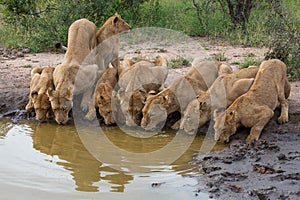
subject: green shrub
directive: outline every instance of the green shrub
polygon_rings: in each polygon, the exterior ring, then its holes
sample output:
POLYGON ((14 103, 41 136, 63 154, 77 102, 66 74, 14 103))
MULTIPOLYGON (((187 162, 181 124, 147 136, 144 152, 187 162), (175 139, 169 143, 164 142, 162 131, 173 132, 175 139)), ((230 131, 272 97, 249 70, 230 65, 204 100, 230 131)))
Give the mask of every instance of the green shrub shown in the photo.
POLYGON ((269 19, 267 24, 266 22, 266 30, 271 36, 268 43, 269 49, 265 56, 266 59, 270 59, 275 58, 279 59, 287 64, 287 68, 288 74, 290 80, 295 80, 300 79, 300 70, 299 66, 300 58, 300 34, 299 27, 297 30, 296 25, 287 11, 285 7, 283 7, 282 2, 279 1, 271 7, 269 14, 269 19))
POLYGON ((261 64, 262 60, 258 60, 253 57, 246 57, 242 63, 239 63, 239 67, 240 69, 242 68, 246 68, 250 66, 259 66, 261 64))
POLYGON ((188 66, 192 63, 190 63, 191 60, 190 59, 179 56, 178 56, 175 58, 170 60, 168 64, 169 67, 172 68, 176 68, 182 66, 188 66))

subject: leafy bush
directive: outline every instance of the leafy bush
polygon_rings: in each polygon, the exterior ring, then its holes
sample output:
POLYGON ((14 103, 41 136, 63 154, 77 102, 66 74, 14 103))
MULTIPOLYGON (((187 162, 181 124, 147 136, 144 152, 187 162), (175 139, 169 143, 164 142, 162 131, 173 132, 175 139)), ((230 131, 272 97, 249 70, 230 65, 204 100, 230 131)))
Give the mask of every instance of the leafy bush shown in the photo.
MULTIPOLYGON (((2 0, 2 4, 0 4, 0 10, 5 22, 0 25, 4 28, 2 40, 6 46, 21 47, 31 47, 33 51, 41 51, 53 46, 55 42, 67 43, 67 38, 68 28, 71 24, 71 23, 80 18, 86 18, 94 22, 99 27, 104 23, 107 18, 117 12, 122 12, 122 8, 127 8, 125 14, 133 13, 137 14, 138 12, 134 11, 142 3, 147 0, 113 0, 109 1, 97 0, 92 1, 90 0, 65 0, 67 1, 51 0, 46 1, 40 0, 20 0, 16 1, 6 0, 2 0)), ((131 18, 136 17, 132 15, 131 18)))
POLYGON ((250 66, 258 66, 260 65, 262 61, 260 60, 258 60, 252 57, 246 57, 244 61, 241 63, 240 62, 239 68, 246 68, 250 66))
POLYGON ((266 31, 271 35, 268 46, 270 51, 266 52, 265 58, 268 59, 276 58, 281 60, 287 64, 288 68, 289 79, 291 80, 300 79, 300 70, 299 66, 300 60, 300 32, 296 29, 295 25, 291 19, 285 11, 281 1, 274 1, 274 3, 270 13, 269 20, 267 24, 267 28, 266 31))
POLYGON ((190 59, 179 56, 178 56, 175 58, 170 60, 168 65, 169 65, 170 68, 177 68, 181 66, 190 66, 191 62, 190 62, 191 60, 190 59))

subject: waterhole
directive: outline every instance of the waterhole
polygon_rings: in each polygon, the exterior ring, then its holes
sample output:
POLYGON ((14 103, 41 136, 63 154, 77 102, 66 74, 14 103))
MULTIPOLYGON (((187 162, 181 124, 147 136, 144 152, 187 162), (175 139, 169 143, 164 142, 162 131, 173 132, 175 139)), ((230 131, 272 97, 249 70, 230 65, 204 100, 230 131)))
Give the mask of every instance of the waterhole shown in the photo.
MULTIPOLYGON (((152 165, 144 164, 122 157, 123 162, 127 160, 127 167, 118 169, 111 163, 106 163, 94 157, 83 144, 75 126, 71 124, 64 126, 59 126, 54 122, 39 123, 34 121, 27 121, 14 125, 10 121, 0 120, 0 183, 1 199, 100 199, 179 199, 208 199, 207 193, 195 193, 197 182, 192 176, 201 175, 197 166, 193 165, 191 161, 200 148, 203 141, 203 136, 197 135, 191 144, 181 156, 170 164, 152 165)), ((152 152, 165 146, 175 137, 176 131, 166 130, 149 138, 141 138, 126 134, 117 127, 104 127, 102 129, 105 136, 116 146, 123 150, 137 154, 152 152)), ((109 150, 109 145, 104 147, 106 153, 113 159, 118 156, 114 149, 109 150)), ((225 148, 215 144, 214 149, 225 148)))

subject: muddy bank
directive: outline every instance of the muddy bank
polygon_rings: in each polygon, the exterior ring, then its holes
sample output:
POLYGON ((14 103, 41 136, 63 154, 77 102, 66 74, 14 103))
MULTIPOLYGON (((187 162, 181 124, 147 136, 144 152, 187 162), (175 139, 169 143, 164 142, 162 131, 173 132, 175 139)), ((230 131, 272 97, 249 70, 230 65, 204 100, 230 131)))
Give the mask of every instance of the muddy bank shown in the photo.
POLYGON ((13 112, 19 110, 23 110, 28 102, 29 89, 30 85, 30 72, 32 68, 36 67, 51 66, 55 66, 61 63, 64 55, 65 54, 53 52, 34 54, 30 53, 30 49, 14 49, 0 48, 0 116, 4 114, 9 116, 13 115, 13 112))
POLYGON ((275 115, 262 132, 261 139, 257 142, 247 144, 244 142, 250 130, 244 128, 239 130, 237 134, 233 136, 229 148, 221 151, 212 152, 205 154, 199 154, 193 162, 198 166, 204 175, 196 177, 199 183, 198 190, 208 192, 211 197, 217 199, 234 199, 238 200, 243 199, 251 200, 286 199, 300 199, 300 124, 299 83, 292 83, 292 93, 289 100, 290 109, 289 116, 289 123, 281 125, 277 124, 276 120, 280 113, 279 109, 276 110, 275 115))

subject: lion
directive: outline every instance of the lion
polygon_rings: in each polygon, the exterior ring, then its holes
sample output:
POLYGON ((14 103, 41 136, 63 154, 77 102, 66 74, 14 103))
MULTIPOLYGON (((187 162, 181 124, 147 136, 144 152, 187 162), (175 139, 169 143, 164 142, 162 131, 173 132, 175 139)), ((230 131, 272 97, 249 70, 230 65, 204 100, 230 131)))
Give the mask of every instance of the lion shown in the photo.
POLYGON ((118 67, 120 66, 119 55, 119 45, 120 47, 118 35, 122 33, 127 32, 131 29, 131 27, 125 20, 121 18, 121 16, 116 13, 116 14, 112 16, 103 24, 101 28, 97 31, 96 36, 97 47, 95 51, 95 57, 96 61, 95 61, 98 66, 100 71, 101 69, 103 72, 105 68, 111 63, 113 67, 118 67))
POLYGON ((251 128, 250 133, 246 139, 246 142, 250 142, 259 139, 261 133, 264 127, 274 115, 273 110, 277 107, 278 103, 281 105, 281 114, 278 119, 279 124, 288 122, 288 103, 287 99, 290 91, 290 84, 287 79, 286 65, 281 61, 277 59, 272 59, 267 61, 263 61, 260 66, 254 81, 249 91, 239 97, 224 111, 218 112, 218 109, 214 113, 214 117, 215 123, 214 127, 215 131, 215 140, 225 142, 229 142, 230 136, 233 135, 240 126, 251 128))
POLYGON ((47 66, 47 67, 40 68, 42 67, 37 67, 31 70, 31 75, 30 90, 29 101, 27 105, 26 106, 26 110, 31 111, 33 108, 36 114, 36 119, 39 120, 43 120, 48 119, 53 117, 53 113, 48 95, 47 96, 47 91, 48 89, 52 89, 54 87, 53 82, 53 75, 54 67, 47 66))
POLYGON ((118 83, 120 88, 117 94, 117 98, 119 99, 120 103, 121 110, 125 118, 126 125, 131 126, 136 126, 140 124, 142 117, 142 109, 144 105, 149 92, 152 94, 162 90, 163 86, 168 74, 168 60, 162 57, 158 57, 154 62, 143 60, 135 63, 131 66, 125 71, 120 74, 120 78, 118 83))
POLYGON ((98 81, 96 85, 93 97, 95 101, 91 103, 90 108, 89 106, 89 111, 86 116, 87 119, 90 120, 94 119, 96 117, 96 113, 95 108, 99 111, 100 115, 104 118, 105 124, 109 125, 115 123, 115 120, 112 113, 111 102, 112 95, 116 85, 118 81, 118 68, 108 67, 104 72, 100 79, 98 81))
MULTIPOLYGON (((68 120, 68 114, 71 109, 73 105, 72 101, 76 76, 79 70, 83 71, 81 65, 85 60, 86 58, 96 46, 96 27, 94 23, 86 19, 81 19, 72 23, 70 27, 68 33, 68 47, 64 59, 63 63, 56 67, 53 73, 53 78, 55 89, 53 90, 48 90, 48 94, 50 98, 51 106, 53 110, 56 122, 59 124, 65 124, 68 120)), ((97 74, 97 68, 95 69, 96 65, 85 66, 85 68, 89 75, 94 76, 93 74, 97 74)), ((91 78, 86 78, 80 77, 87 82, 93 81, 91 78)), ((88 102, 82 101, 82 107, 84 108, 87 103, 88 102)), ((83 96, 89 96, 89 93, 87 93, 83 96)), ((87 73, 80 73, 84 75, 87 73)))
MULTIPOLYGON (((196 98, 196 96, 202 93, 210 87, 214 81, 219 75, 219 72, 225 72, 232 73, 231 67, 225 64, 221 64, 213 61, 202 61, 193 62, 193 65, 185 75, 178 78, 173 81, 168 87, 157 94, 149 96, 146 101, 145 105, 142 111, 143 117, 141 122, 141 126, 146 130, 153 130, 157 128, 161 124, 166 120, 162 117, 178 111, 182 114, 189 102, 196 98)), ((178 130, 180 123, 180 119, 171 127, 178 130)))
POLYGON ((182 129, 188 133, 192 133, 211 119, 211 115, 215 109, 222 107, 226 108, 237 98, 249 90, 253 82, 257 72, 259 68, 255 66, 251 66, 247 68, 234 71, 232 74, 226 74, 222 75, 217 78, 209 89, 199 96, 194 100, 189 103, 184 113, 184 116, 180 125, 180 129, 182 129))

